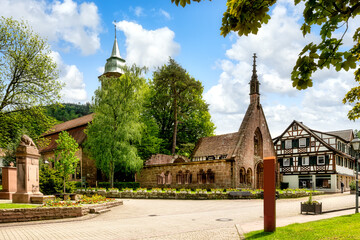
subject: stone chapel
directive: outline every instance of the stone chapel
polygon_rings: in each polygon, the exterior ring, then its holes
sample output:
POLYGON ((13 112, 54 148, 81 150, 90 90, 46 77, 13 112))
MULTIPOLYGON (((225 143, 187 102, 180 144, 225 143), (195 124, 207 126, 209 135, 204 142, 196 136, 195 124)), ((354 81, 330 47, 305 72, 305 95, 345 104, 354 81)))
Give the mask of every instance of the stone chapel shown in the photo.
MULTIPOLYGON (((250 103, 243 120, 238 131, 233 133, 201 138, 196 145, 190 160, 180 158, 175 156, 163 161, 158 157, 146 162, 144 167, 136 177, 136 181, 140 182, 141 187, 163 187, 188 188, 263 188, 263 159, 266 157, 276 156, 273 143, 262 107, 260 103, 260 85, 257 74, 256 67, 256 56, 254 53, 252 76, 250 82, 250 103)), ((279 175, 277 170, 277 182, 279 182, 279 175)))

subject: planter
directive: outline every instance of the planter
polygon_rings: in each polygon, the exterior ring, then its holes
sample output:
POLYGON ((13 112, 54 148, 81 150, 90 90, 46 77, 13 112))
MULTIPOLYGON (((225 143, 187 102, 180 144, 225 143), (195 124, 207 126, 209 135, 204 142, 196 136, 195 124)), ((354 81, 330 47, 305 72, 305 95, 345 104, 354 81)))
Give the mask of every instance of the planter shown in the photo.
POLYGON ((322 214, 322 203, 314 203, 310 204, 306 203, 301 203, 301 215, 304 212, 306 212, 306 214, 311 213, 318 214, 322 214))
POLYGON ((350 190, 350 194, 356 194, 356 190, 350 190))

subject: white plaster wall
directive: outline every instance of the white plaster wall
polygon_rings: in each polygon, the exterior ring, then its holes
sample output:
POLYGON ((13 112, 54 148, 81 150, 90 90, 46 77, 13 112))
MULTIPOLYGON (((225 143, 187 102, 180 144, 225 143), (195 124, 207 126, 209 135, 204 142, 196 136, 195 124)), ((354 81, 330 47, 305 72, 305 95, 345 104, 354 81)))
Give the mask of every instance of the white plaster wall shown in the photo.
POLYGON ((289 184, 289 188, 290 188, 294 189, 299 187, 298 184, 298 176, 296 175, 283 175, 283 182, 288 182, 289 184))
POLYGON ((349 168, 337 165, 336 164, 336 169, 337 173, 348 175, 353 176, 355 176, 354 171, 353 169, 349 169, 349 168))

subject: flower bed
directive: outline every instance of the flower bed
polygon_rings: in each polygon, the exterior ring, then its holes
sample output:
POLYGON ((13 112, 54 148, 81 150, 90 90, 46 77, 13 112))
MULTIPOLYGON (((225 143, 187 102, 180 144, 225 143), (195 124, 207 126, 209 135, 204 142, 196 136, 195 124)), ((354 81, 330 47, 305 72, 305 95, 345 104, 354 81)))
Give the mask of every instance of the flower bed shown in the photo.
MULTIPOLYGON (((209 191, 206 189, 196 189, 194 190, 182 188, 183 189, 167 188, 156 188, 150 189, 142 188, 134 189, 126 188, 121 191, 110 191, 106 192, 106 197, 117 198, 130 198, 153 199, 259 199, 263 197, 263 190, 259 189, 256 190, 252 189, 210 189, 209 191)), ((301 189, 286 189, 284 190, 277 190, 279 198, 296 198, 308 196, 311 192, 314 196, 315 195, 323 194, 325 192, 307 190, 301 189)), ((92 195, 92 193, 86 192, 87 195, 92 195)))

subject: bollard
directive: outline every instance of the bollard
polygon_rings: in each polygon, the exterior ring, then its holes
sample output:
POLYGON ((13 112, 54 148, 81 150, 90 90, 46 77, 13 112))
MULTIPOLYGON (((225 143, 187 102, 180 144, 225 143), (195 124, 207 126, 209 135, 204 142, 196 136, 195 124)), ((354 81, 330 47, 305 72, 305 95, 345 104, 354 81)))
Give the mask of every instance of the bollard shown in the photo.
POLYGON ((275 179, 276 179, 275 173, 276 159, 275 157, 268 157, 264 158, 264 231, 267 232, 274 232, 276 228, 276 207, 275 203, 276 193, 275 185, 276 185, 275 179))

